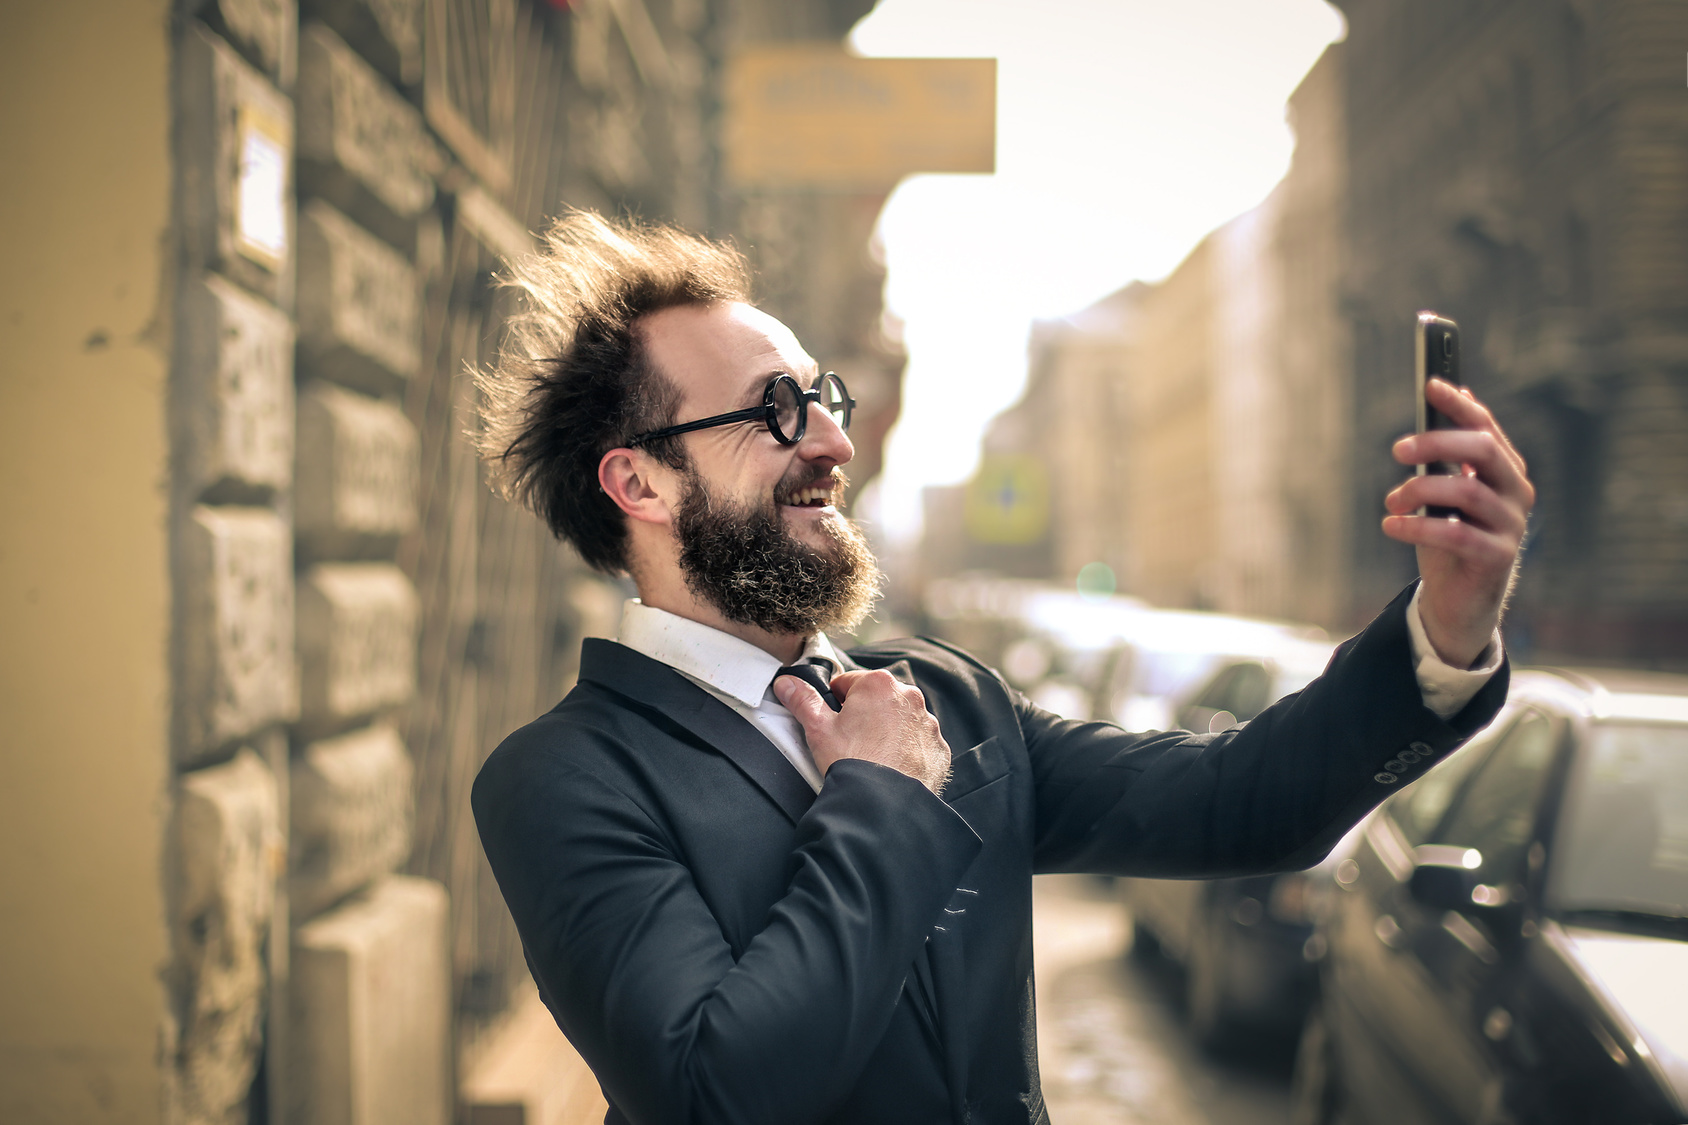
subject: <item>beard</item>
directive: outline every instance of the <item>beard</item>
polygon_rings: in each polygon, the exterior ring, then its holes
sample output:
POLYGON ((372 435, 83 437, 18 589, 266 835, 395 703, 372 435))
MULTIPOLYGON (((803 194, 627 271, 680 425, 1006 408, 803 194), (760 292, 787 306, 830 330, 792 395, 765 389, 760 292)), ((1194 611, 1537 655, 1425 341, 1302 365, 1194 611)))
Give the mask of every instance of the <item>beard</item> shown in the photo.
MULTIPOLYGON (((681 549, 679 562, 689 588, 731 621, 782 635, 809 635, 827 629, 851 630, 865 617, 879 593, 882 575, 864 536, 852 522, 838 515, 816 523, 826 541, 816 548, 790 534, 779 511, 779 502, 813 480, 784 482, 765 506, 740 505, 713 495, 703 479, 690 467, 684 471, 685 487, 676 511, 675 534, 681 549)), ((831 476, 835 500, 842 497, 845 479, 835 468, 831 476)))

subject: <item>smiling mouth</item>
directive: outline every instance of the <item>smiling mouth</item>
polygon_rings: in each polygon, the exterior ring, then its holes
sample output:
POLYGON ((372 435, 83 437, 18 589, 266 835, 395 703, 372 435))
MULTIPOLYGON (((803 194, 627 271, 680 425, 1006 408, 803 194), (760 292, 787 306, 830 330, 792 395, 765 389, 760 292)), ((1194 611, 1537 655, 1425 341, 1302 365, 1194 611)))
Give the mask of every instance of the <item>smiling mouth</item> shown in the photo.
POLYGON ((806 486, 789 490, 779 499, 780 506, 816 510, 825 510, 834 508, 836 502, 841 495, 843 482, 835 475, 821 476, 806 486))
POLYGON ((833 488, 829 483, 798 490, 788 496, 784 502, 786 506, 817 509, 829 507, 833 504, 833 488))

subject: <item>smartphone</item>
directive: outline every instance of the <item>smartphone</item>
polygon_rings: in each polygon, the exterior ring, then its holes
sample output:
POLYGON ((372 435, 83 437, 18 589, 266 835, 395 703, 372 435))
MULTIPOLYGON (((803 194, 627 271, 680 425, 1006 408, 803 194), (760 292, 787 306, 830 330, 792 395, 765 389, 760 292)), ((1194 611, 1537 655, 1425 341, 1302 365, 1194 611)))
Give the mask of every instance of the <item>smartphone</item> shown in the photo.
MULTIPOLYGON (((1429 378, 1440 378, 1457 386, 1461 383, 1459 327, 1457 323, 1432 311, 1426 310, 1418 312, 1415 337, 1415 386, 1418 434, 1429 430, 1456 428, 1453 422, 1427 402, 1425 390, 1429 378)), ((1462 471, 1458 463, 1434 462, 1417 466, 1417 475, 1435 474, 1456 475, 1462 471)), ((1429 506, 1420 509, 1418 514, 1444 518, 1459 518, 1463 515, 1457 507, 1429 506)))

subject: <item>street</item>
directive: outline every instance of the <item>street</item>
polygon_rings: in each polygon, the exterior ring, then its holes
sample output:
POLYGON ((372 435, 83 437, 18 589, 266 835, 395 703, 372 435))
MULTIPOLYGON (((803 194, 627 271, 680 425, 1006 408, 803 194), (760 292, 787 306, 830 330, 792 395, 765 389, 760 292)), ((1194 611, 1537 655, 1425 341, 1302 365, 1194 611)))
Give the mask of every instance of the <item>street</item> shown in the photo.
POLYGON ((1272 1057, 1246 1058, 1217 1063, 1202 1054, 1190 1040, 1178 1013, 1176 971, 1163 961, 1142 964, 1126 956, 1130 929, 1128 912, 1107 885, 1081 876, 1047 876, 1037 879, 1034 910, 1039 1043, 1043 1087, 1053 1125, 1282 1125, 1289 1120, 1288 1050, 1272 1057))

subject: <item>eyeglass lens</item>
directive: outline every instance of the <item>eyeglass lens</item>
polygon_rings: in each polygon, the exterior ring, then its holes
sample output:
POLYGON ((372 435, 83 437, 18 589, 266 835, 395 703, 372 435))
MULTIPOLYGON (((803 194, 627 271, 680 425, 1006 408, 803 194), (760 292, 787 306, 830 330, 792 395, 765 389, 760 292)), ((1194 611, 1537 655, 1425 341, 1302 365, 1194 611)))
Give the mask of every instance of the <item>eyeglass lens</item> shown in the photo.
POLYGON ((822 407, 842 429, 847 430, 850 423, 851 405, 841 378, 832 373, 827 373, 820 381, 820 403, 822 407))
MULTIPOLYGON (((789 376, 780 376, 773 383, 771 397, 774 413, 772 420, 776 438, 786 444, 792 444, 801 439, 805 431, 807 418, 804 414, 811 396, 801 391, 795 379, 789 376)), ((811 393, 836 424, 846 431, 849 425, 852 405, 841 379, 832 372, 821 376, 817 390, 811 393)))
POLYGON ((800 436, 799 426, 801 398, 798 384, 789 377, 781 377, 774 381, 772 396, 775 411, 773 420, 777 429, 776 437, 787 443, 795 442, 800 436))

